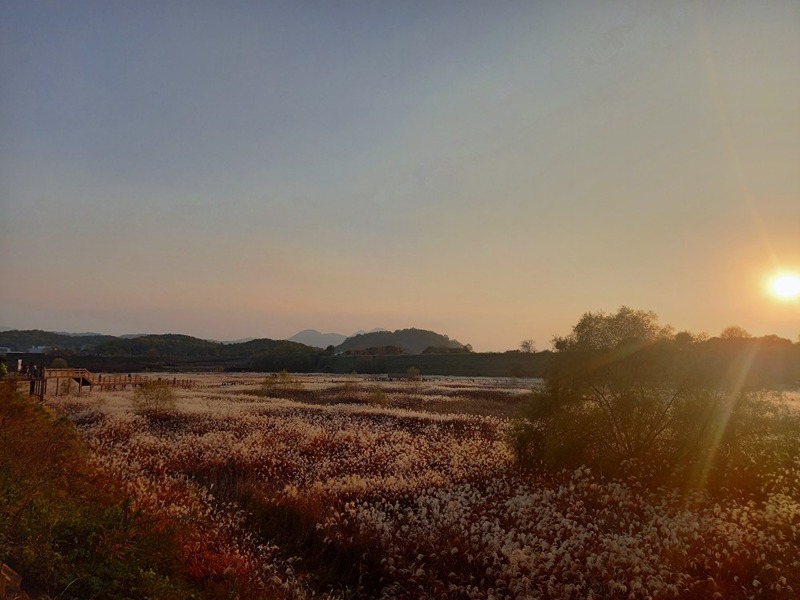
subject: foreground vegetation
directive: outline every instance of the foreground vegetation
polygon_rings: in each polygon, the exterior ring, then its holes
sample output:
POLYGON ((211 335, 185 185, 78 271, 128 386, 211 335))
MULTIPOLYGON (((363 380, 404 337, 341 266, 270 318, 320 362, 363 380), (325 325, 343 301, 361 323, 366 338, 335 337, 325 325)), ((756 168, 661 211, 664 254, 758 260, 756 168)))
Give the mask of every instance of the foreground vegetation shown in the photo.
POLYGON ((158 520, 136 508, 117 482, 88 464, 86 454, 71 423, 25 397, 16 394, 10 385, 0 385, 0 563, 10 564, 22 577, 26 590, 38 598, 165 598, 174 600, 197 597, 184 582, 175 522, 158 520))
MULTIPOLYGON (((138 411, 131 391, 59 399, 59 409, 70 415, 91 452, 92 464, 112 480, 122 482, 136 509, 182 527, 181 556, 184 572, 200 581, 215 582, 224 598, 382 597, 389 598, 488 598, 492 597, 619 598, 795 597, 800 585, 800 467, 796 461, 770 478, 770 485, 753 493, 732 489, 682 488, 649 482, 623 474, 610 479, 587 467, 520 469, 508 441, 515 420, 508 418, 529 402, 531 382, 448 380, 393 383, 354 378, 290 377, 285 375, 265 380, 246 376, 206 378, 204 388, 178 391, 175 408, 167 414, 138 411)), ((769 402, 788 407, 783 399, 770 398, 769 402)))

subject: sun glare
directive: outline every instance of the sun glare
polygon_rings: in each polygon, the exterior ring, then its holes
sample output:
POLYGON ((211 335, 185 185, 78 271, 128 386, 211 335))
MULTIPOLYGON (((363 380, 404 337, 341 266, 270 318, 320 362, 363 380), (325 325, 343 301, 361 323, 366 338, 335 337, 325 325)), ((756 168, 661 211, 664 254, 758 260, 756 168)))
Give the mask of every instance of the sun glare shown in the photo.
POLYGON ((770 285, 770 289, 773 295, 779 298, 786 299, 791 299, 800 298, 800 275, 787 273, 783 273, 772 278, 770 285))

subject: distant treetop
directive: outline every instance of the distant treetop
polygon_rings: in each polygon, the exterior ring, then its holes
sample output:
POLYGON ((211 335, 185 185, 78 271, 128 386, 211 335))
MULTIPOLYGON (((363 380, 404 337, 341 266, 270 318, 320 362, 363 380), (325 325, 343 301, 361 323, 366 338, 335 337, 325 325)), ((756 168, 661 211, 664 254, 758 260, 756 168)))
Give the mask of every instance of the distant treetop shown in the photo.
POLYGON ((609 314, 602 311, 585 313, 567 337, 553 337, 553 346, 557 351, 576 350, 595 350, 612 349, 624 344, 653 342, 658 340, 671 338, 674 332, 673 327, 660 325, 656 313, 652 311, 636 310, 622 305, 616 313, 609 314))

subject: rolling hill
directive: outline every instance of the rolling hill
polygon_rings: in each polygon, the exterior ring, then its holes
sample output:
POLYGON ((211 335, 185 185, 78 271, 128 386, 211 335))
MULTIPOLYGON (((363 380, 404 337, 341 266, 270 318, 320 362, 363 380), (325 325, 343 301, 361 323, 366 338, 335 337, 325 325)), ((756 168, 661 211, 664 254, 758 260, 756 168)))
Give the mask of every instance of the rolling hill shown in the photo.
POLYGON ((347 339, 335 348, 335 353, 340 354, 356 351, 362 351, 372 348, 397 347, 407 354, 421 354, 430 348, 459 349, 466 347, 455 340, 451 340, 448 336, 428 330, 409 328, 392 332, 386 331, 378 331, 356 335, 347 339))

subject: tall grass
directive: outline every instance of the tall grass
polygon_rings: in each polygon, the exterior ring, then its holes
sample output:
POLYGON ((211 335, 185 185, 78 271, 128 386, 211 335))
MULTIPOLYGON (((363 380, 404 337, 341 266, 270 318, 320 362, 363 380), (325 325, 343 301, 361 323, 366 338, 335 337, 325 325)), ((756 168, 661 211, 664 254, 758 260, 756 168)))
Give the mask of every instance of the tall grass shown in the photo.
POLYGON ((285 399, 277 388, 264 392, 263 381, 180 391, 168 425, 133 412, 131 392, 59 399, 59 406, 77 424, 95 467, 124 486, 136 510, 182 523, 180 546, 185 571, 198 582, 224 582, 230 597, 345 598, 593 598, 793 598, 800 589, 800 461, 795 457, 758 482, 759 494, 648 486, 640 477, 607 478, 587 468, 520 470, 506 441, 513 420, 505 417, 469 414, 469 406, 505 405, 519 391, 494 384, 477 400, 482 382, 422 382, 410 407, 405 386, 350 380, 346 384, 303 377, 302 394, 293 388, 285 399), (367 400, 377 386, 384 392, 380 403, 367 400), (440 410, 449 401, 450 413, 425 411, 426 402, 440 410))

